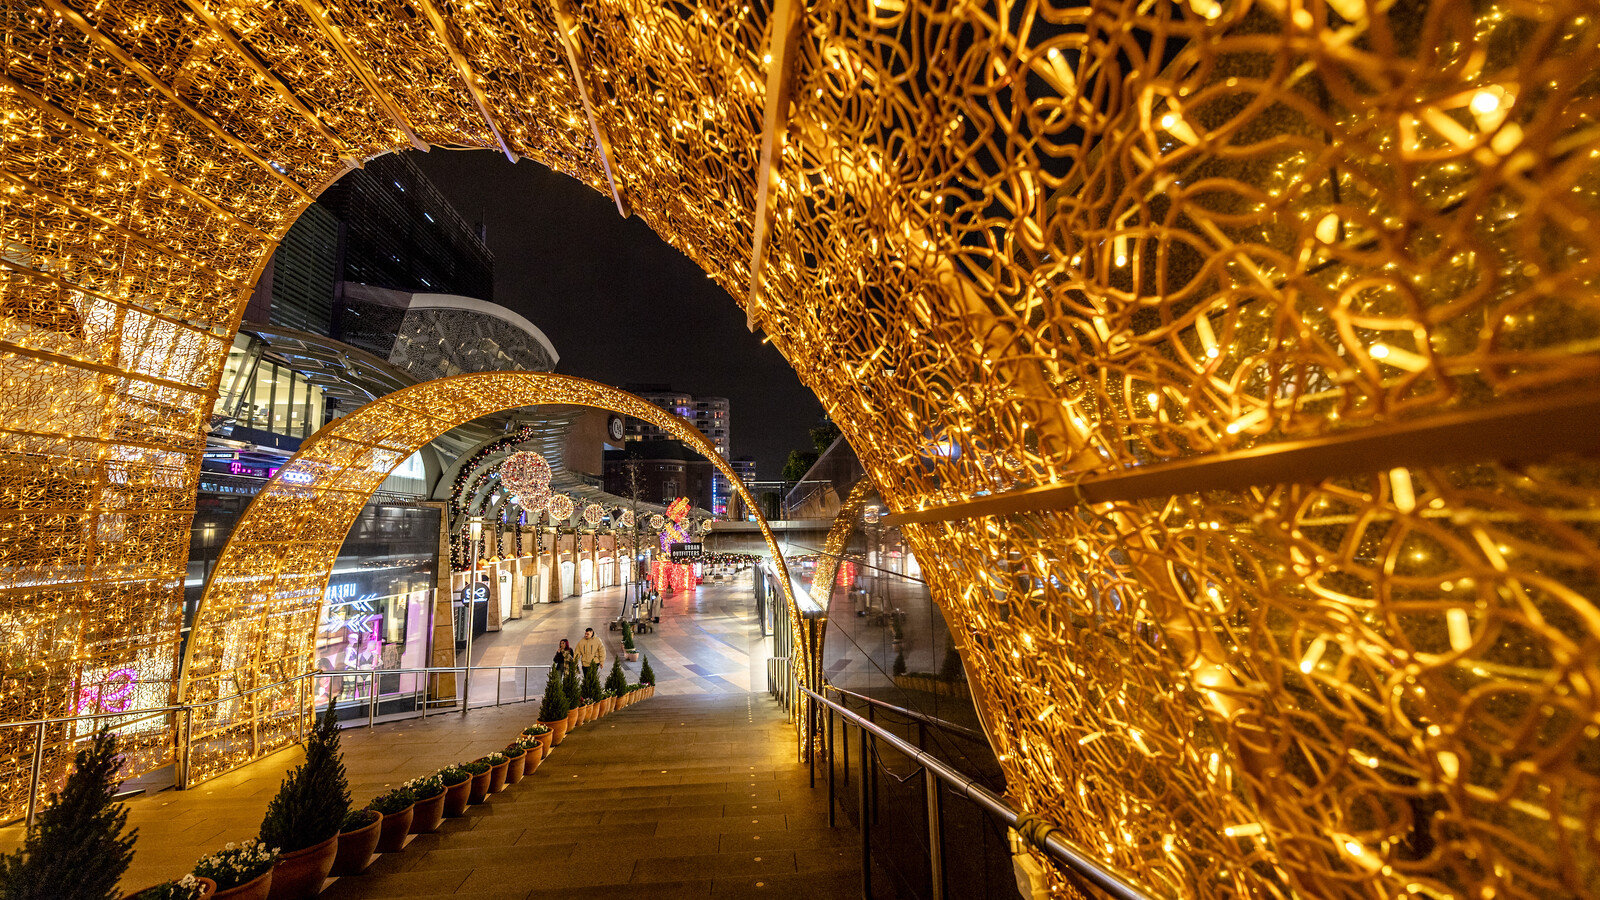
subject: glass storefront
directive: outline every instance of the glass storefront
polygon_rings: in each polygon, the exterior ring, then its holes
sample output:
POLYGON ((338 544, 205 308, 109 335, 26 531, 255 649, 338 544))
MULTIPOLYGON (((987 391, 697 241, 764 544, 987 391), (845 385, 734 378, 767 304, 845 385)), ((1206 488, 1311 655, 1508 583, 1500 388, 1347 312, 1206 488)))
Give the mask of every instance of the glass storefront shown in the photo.
POLYGON ((239 334, 229 352, 214 413, 220 417, 236 416, 238 426, 301 438, 309 436, 323 425, 326 405, 322 388, 310 383, 305 376, 259 352, 259 342, 244 334, 239 334))

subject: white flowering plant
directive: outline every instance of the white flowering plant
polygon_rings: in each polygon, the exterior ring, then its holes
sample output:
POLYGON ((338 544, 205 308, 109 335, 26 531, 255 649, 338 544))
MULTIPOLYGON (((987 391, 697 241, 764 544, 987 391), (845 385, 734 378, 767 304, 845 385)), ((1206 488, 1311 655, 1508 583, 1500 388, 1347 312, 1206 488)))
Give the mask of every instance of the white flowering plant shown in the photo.
POLYGON ((508 757, 504 753, 496 751, 481 758, 491 766, 497 766, 508 761, 508 757))
POLYGON ((277 860, 280 851, 256 839, 240 842, 229 842, 220 850, 199 860, 193 871, 193 875, 213 879, 219 891, 230 889, 254 880, 270 870, 277 860))
POLYGON ((188 874, 177 880, 169 882, 146 889, 135 896, 134 900, 198 900, 202 893, 203 885, 195 875, 188 874))
POLYGON ((446 785, 439 773, 435 772, 412 779, 403 784, 404 788, 411 791, 417 801, 428 800, 444 792, 446 785))

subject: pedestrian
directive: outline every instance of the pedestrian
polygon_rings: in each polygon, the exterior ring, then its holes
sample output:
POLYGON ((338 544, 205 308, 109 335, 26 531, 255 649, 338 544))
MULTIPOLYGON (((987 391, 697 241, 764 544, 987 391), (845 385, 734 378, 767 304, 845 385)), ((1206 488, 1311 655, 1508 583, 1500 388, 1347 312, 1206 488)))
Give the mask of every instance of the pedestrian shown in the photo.
POLYGON ((560 642, 557 650, 553 658, 552 667, 554 672, 559 673, 563 671, 574 662, 575 654, 567 639, 563 638, 560 642))
POLYGON ((575 651, 578 664, 586 669, 592 666, 598 666, 604 662, 605 656, 605 648, 603 643, 596 637, 592 628, 586 628, 583 639, 577 645, 575 651))

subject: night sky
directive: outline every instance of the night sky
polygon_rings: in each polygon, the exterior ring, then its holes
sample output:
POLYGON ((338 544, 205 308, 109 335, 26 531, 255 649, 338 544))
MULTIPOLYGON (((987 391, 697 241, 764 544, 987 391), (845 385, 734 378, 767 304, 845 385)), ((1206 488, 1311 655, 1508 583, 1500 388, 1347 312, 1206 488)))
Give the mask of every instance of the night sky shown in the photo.
POLYGON ((802 385, 781 354, 745 328, 744 315, 732 297, 636 217, 621 219, 611 198, 526 159, 514 166, 496 152, 435 150, 410 156, 469 222, 485 221, 489 246, 495 256, 495 301, 527 317, 547 334, 561 358, 556 371, 617 385, 633 382, 658 382, 690 394, 727 397, 730 401, 732 456, 754 455, 760 480, 777 480, 790 449, 811 448, 808 431, 824 411, 814 395, 802 385))

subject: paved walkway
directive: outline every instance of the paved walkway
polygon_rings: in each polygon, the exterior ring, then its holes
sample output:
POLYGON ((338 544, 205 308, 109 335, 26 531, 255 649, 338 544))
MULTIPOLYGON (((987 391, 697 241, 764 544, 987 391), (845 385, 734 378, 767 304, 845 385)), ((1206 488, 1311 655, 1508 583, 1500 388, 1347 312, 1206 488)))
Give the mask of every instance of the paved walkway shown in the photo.
MULTIPOLYGON (((752 576, 748 570, 729 582, 700 585, 692 590, 668 594, 660 610, 660 622, 648 633, 635 635, 635 644, 648 659, 659 683, 657 696, 764 691, 770 638, 762 638, 756 625, 752 576)), ((521 619, 507 621, 501 631, 478 636, 473 643, 475 665, 548 665, 563 636, 576 645, 586 627, 592 627, 607 646, 608 660, 620 651, 620 633, 607 630, 623 606, 623 588, 610 588, 554 604, 536 604, 532 610, 523 610, 521 619)), ((493 701, 495 687, 491 678, 478 678, 471 691, 474 704, 493 701)), ((507 670, 502 688, 506 696, 520 695, 522 683, 507 670)), ((631 680, 637 680, 639 663, 624 663, 631 680)), ((536 689, 542 689, 543 676, 535 678, 536 689)))
MULTIPOLYGON (((584 767, 621 759, 602 755, 583 760, 578 752, 611 753, 605 748, 636 754, 634 769, 642 758, 662 759, 667 776, 654 782, 640 781, 641 798, 672 784, 730 766, 736 742, 751 756, 743 770, 755 765, 765 780, 805 776, 794 759, 792 739, 776 724, 782 716, 763 692, 768 642, 757 631, 748 573, 735 583, 700 587, 668 598, 659 630, 638 637, 637 644, 649 657, 660 684, 655 698, 579 731, 546 765, 551 770, 569 764, 582 781, 584 767), (732 705, 736 716, 721 707, 682 707, 664 715, 648 712, 697 697, 732 705), (730 742, 730 715, 753 729, 730 742), (709 741, 701 713, 715 718, 721 739, 709 741), (616 734, 612 729, 631 718, 651 724, 616 734)), ((129 799, 129 825, 140 830, 134 862, 122 885, 130 890, 189 871, 196 859, 226 843, 255 835, 267 803, 286 772, 303 758, 301 749, 291 748, 185 792, 168 790, 129 799)), ((341 736, 354 801, 358 805, 411 777, 503 747, 536 716, 536 705, 529 703, 440 715, 348 729, 341 736)), ((474 654, 480 664, 547 664, 559 637, 579 638, 586 624, 596 628, 614 654, 619 637, 604 629, 622 603, 619 589, 532 609, 525 618, 477 642, 474 654)), ((618 843, 635 843, 626 828, 607 841, 600 836, 611 820, 583 825, 610 855, 618 843)), ((20 825, 0 829, 0 853, 19 846, 23 835, 20 825)), ((473 688, 474 702, 493 701, 494 683, 484 678, 473 688)), ((577 821, 557 814, 548 825, 556 829, 577 821)), ((630 681, 638 679, 639 663, 625 663, 630 681)), ((538 678, 533 697, 542 692, 543 678, 538 678)), ((606 790, 628 791, 619 783, 606 790)))

